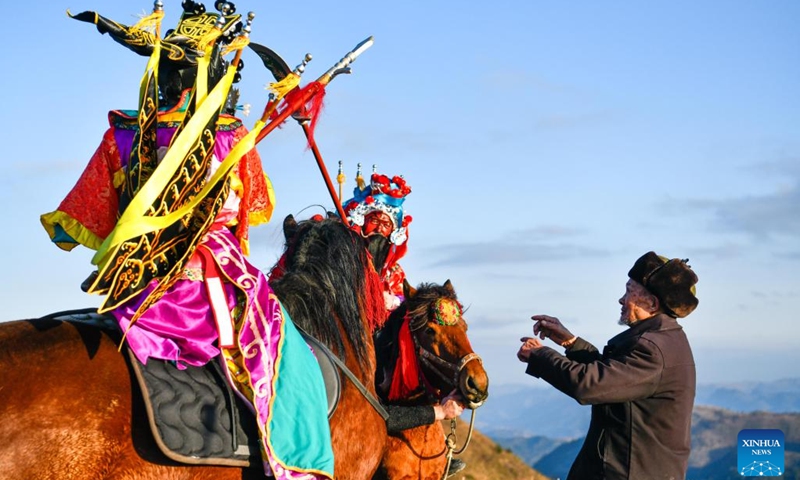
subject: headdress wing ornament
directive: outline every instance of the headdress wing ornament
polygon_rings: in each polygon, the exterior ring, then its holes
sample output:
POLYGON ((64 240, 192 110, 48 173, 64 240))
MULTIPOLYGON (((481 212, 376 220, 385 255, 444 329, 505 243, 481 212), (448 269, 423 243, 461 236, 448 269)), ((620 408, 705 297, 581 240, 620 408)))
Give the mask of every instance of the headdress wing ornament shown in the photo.
POLYGON ((115 41, 142 56, 150 56, 157 43, 161 43, 161 54, 167 60, 186 65, 197 65, 198 58, 203 55, 203 46, 199 44, 215 27, 222 17, 221 29, 224 34, 231 34, 241 15, 235 14, 227 14, 205 13, 205 7, 194 2, 184 2, 184 11, 176 28, 168 33, 163 40, 159 40, 156 34, 137 25, 131 26, 125 25, 104 17, 93 11, 85 11, 73 16, 68 10, 67 13, 71 18, 85 22, 94 24, 101 34, 107 34, 115 41))
POLYGON ((277 81, 281 81, 292 72, 291 69, 284 59, 271 49, 265 46, 252 42, 248 45, 259 57, 264 65, 271 73, 277 81))
POLYGON ((68 9, 67 13, 71 18, 85 22, 95 24, 98 31, 102 34, 108 34, 115 41, 128 48, 138 54, 144 56, 150 56, 157 42, 157 38, 155 34, 149 31, 121 24, 117 22, 102 16, 93 11, 86 11, 73 15, 68 9))

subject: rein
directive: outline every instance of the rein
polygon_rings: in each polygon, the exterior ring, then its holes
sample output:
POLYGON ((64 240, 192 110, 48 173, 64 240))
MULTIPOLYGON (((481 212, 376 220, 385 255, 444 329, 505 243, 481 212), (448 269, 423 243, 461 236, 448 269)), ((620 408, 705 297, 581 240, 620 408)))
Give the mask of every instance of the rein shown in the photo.
POLYGON ((353 384, 383 419, 385 421, 388 419, 389 415, 385 408, 381 404, 367 389, 341 359, 331 351, 328 347, 304 330, 299 325, 295 324, 296 329, 308 336, 317 340, 317 345, 345 375, 353 384))
POLYGON ((451 431, 446 438, 446 444, 447 452, 446 456, 447 460, 444 472, 441 480, 446 480, 453 455, 459 455, 465 451, 470 442, 473 432, 475 417, 475 409, 472 409, 471 417, 466 440, 464 444, 460 449, 456 450, 455 446, 457 442, 456 425, 456 420, 454 417, 450 422, 451 431))

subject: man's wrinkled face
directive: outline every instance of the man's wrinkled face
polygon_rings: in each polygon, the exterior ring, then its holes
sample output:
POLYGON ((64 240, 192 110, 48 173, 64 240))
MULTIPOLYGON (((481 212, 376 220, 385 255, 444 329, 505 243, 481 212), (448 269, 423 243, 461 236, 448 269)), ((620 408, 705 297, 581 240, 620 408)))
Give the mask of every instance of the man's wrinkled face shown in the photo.
POLYGON ((364 224, 362 228, 362 233, 364 237, 368 237, 372 235, 380 235, 388 239, 394 229, 394 225, 390 216, 384 212, 378 211, 373 211, 366 215, 364 219, 364 224))
POLYGON ((652 316, 652 312, 648 307, 652 305, 651 299, 652 295, 643 285, 633 280, 627 280, 625 294, 619 299, 619 303, 622 305, 619 324, 624 325, 631 325, 640 320, 646 319, 652 316))

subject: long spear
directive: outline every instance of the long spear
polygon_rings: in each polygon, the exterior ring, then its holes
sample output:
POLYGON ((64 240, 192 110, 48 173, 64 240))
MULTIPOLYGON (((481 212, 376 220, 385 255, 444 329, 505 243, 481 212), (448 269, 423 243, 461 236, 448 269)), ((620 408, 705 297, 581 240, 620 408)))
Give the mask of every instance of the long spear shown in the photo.
POLYGON ((343 170, 343 162, 341 159, 338 163, 338 171, 337 178, 338 190, 339 198, 341 199, 343 195, 343 185, 345 181, 345 176, 343 170))
POLYGON ((322 157, 315 140, 310 131, 308 120, 298 120, 305 134, 312 152, 315 158, 321 174, 325 182, 327 188, 336 207, 340 217, 345 226, 349 227, 350 225, 338 195, 335 190, 322 157))
MULTIPOLYGON (((341 73, 350 73, 349 65, 353 63, 359 55, 372 46, 374 39, 370 36, 359 44, 338 62, 316 80, 301 88, 297 87, 284 98, 284 106, 274 115, 278 102, 269 101, 260 120, 267 123, 255 139, 257 144, 291 115, 302 112, 306 104, 316 95, 322 93, 331 80, 341 73)), ((303 129, 331 197, 343 222, 349 227, 349 223, 337 194, 334 188, 323 159, 314 139, 309 126, 310 119, 301 116, 297 119, 303 129)), ((280 80, 288 74, 288 66, 279 56, 265 47, 259 46, 252 46, 276 78, 280 80)))

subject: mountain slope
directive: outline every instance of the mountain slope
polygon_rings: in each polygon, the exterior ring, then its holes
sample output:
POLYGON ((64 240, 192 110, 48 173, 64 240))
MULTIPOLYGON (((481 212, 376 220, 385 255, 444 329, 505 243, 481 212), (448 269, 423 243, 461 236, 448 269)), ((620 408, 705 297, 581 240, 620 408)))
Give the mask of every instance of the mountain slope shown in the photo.
MULTIPOLYGON (((456 457, 466 462, 467 467, 449 480, 550 480, 532 468, 508 449, 502 447, 486 436, 475 430, 467 448, 462 454, 456 457)), ((468 423, 458 420, 456 430, 457 440, 456 449, 461 448, 466 440, 468 431, 468 423)), ((450 422, 446 420, 443 424, 446 433, 450 433, 450 422)))
POLYGON ((546 455, 534 464, 534 468, 546 475, 555 478, 566 478, 570 468, 581 448, 583 443, 583 438, 580 438, 562 443, 550 453, 546 455))
POLYGON ((492 436, 492 439, 501 445, 511 450, 529 465, 535 465, 537 461, 557 448, 562 444, 568 440, 564 439, 555 439, 543 436, 525 437, 513 437, 492 436))
MULTIPOLYGON (((731 480, 742 477, 737 473, 737 443, 738 433, 744 429, 780 429, 785 435, 785 470, 784 479, 800 479, 800 413, 789 413, 783 414, 764 412, 739 413, 717 407, 695 406, 692 419, 692 448, 687 475, 688 480, 731 480)), ((565 478, 567 473, 583 442, 583 438, 570 441, 561 441, 559 446, 540 458, 534 465, 535 469, 553 478, 565 478)), ((521 457, 529 456, 531 452, 524 450, 514 450, 521 457)), ((526 444, 515 443, 517 446, 526 444)))
MULTIPOLYGON (((786 439, 785 478, 800 478, 800 414, 783 412, 800 412, 800 378, 788 378, 779 381, 698 385, 692 429, 692 451, 688 479, 693 480, 717 480, 740 477, 736 474, 736 442, 739 431, 746 428, 777 428, 783 431, 786 439)), ((579 405, 572 399, 552 388, 539 384, 496 386, 480 413, 476 427, 504 447, 511 450, 544 475, 554 478, 564 478, 581 445, 589 423, 590 409, 579 405)))
POLYGON ((737 471, 737 434, 744 429, 779 429, 784 433, 785 443, 785 479, 800 479, 800 413, 792 413, 780 414, 765 412, 740 413, 716 407, 696 406, 693 413, 692 424, 692 452, 689 463, 688 478, 715 480, 741 478, 737 471))

